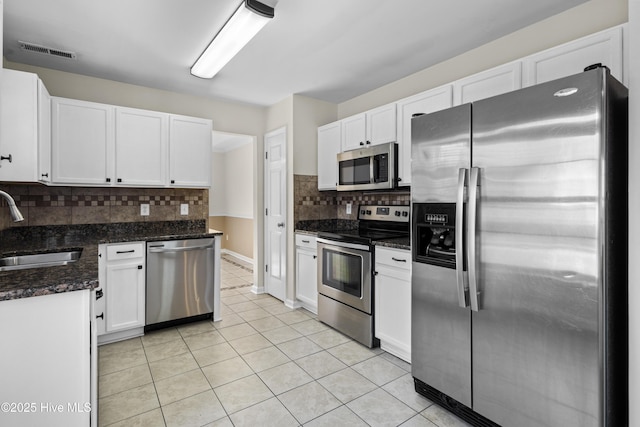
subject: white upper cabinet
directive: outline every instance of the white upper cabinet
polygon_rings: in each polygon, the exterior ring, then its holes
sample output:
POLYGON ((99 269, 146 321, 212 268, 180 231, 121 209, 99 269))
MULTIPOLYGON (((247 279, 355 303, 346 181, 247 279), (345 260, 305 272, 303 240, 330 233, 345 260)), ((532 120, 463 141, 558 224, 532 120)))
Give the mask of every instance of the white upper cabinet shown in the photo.
POLYGON ((212 124, 211 120, 175 115, 170 115, 169 131, 170 161, 169 177, 171 186, 180 187, 192 187, 201 188, 210 187, 212 138, 212 124))
POLYGON ((334 122, 318 128, 318 190, 336 190, 337 184, 337 155, 341 149, 341 122, 334 122))
POLYGON ((92 185, 110 185, 114 177, 114 129, 113 122, 114 106, 70 99, 52 97, 52 182, 59 184, 92 185))
POLYGON ((520 60, 482 72, 473 75, 459 80, 453 83, 454 99, 454 105, 459 105, 495 96, 522 88, 522 66, 520 60))
POLYGON ((51 182, 51 97, 41 80, 38 80, 38 180, 45 183, 51 182))
POLYGON ((341 138, 341 151, 346 151, 358 148, 364 146, 366 143, 366 117, 364 112, 341 120, 342 137, 341 138))
POLYGON ((52 103, 52 180, 53 184, 151 187, 164 186, 206 188, 210 183, 211 141, 212 124, 210 120, 164 113, 54 97, 52 103))
POLYGON ((582 72, 584 68, 597 63, 607 66, 610 69, 612 76, 623 82, 623 28, 618 26, 544 51, 524 58, 524 86, 529 86, 582 72))
POLYGON ((451 85, 447 85, 432 90, 426 91, 399 101, 397 104, 397 121, 398 127, 397 131, 398 153, 398 170, 399 186, 407 186, 411 184, 411 119, 416 114, 427 114, 448 108, 452 106, 452 92, 451 85))
MULTIPOLYGON (((36 74, 4 69, 3 71, 1 104, 2 124, 0 138, 0 181, 38 182, 40 178, 39 171, 39 152, 41 144, 48 144, 50 136, 49 117, 50 112, 49 95, 36 74)), ((48 174, 48 165, 42 164, 43 173, 48 174)), ((46 155, 46 147, 42 147, 46 155)))
POLYGON ((341 120, 342 128, 342 138, 341 145, 342 151, 346 151, 366 146, 376 145, 395 141, 397 136, 396 127, 396 104, 392 103, 341 120))
POLYGON ((135 109, 116 107, 116 134, 115 138, 116 154, 116 184, 121 185, 150 186, 161 186, 166 184, 168 131, 168 115, 164 113, 135 109))

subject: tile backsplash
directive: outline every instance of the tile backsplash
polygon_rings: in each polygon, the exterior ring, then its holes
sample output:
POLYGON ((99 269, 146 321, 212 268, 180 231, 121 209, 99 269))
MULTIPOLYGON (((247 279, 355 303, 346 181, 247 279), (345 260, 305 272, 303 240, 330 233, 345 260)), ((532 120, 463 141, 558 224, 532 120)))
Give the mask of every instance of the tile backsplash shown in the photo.
POLYGON ((3 199, 0 208, 0 229, 19 226, 61 225, 159 221, 194 220, 208 219, 208 189, 122 188, 55 187, 33 184, 10 184, 0 183, 0 189, 10 194, 15 200, 26 221, 16 223, 12 222, 6 203, 3 199), (140 204, 150 204, 149 216, 140 216, 140 204), (185 203, 189 205, 189 215, 180 215, 180 205, 185 203))
POLYGON ((310 221, 328 219, 357 220, 357 205, 366 204, 397 205, 408 205, 410 201, 410 189, 385 192, 375 192, 357 191, 351 192, 321 191, 317 190, 317 176, 301 175, 294 175, 294 220, 296 224, 300 221, 310 221), (351 215, 346 214, 346 205, 352 202, 352 211, 351 215))

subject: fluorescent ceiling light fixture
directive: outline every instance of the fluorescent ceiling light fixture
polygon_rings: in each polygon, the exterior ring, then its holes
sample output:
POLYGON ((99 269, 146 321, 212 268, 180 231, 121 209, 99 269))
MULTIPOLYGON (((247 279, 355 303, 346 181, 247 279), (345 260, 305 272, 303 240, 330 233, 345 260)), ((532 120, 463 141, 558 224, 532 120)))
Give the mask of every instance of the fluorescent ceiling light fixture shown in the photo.
POLYGON ((255 0, 244 0, 191 68, 191 75, 203 78, 211 78, 219 72, 274 16, 274 9, 255 0))

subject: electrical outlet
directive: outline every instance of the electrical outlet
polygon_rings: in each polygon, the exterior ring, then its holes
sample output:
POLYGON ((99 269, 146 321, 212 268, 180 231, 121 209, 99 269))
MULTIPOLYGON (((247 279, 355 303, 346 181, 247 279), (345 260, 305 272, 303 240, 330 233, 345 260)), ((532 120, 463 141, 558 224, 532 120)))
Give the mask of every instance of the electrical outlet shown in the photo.
POLYGON ((346 214, 349 215, 352 213, 352 203, 350 202, 346 204, 346 214))
POLYGON ((189 211, 189 205, 187 204, 181 204, 180 207, 180 215, 188 215, 189 211))
POLYGON ((149 216, 150 212, 150 205, 148 204, 141 204, 140 207, 140 215, 143 216, 149 216))

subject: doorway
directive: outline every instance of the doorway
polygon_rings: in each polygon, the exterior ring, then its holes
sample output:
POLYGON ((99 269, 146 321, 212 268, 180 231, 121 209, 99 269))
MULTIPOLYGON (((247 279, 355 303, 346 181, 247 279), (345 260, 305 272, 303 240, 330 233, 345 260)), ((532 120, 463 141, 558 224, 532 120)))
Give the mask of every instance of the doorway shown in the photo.
MULTIPOLYGON (((257 140, 255 136, 213 131, 212 144, 212 168, 211 185, 209 191, 209 227, 223 232, 221 244, 223 258, 232 266, 244 266, 254 274, 247 275, 244 271, 244 281, 237 285, 244 285, 250 276, 252 284, 257 283, 257 271, 255 267, 257 222, 254 215, 257 190, 254 164, 255 164, 257 140)), ((226 282, 230 284, 237 278, 229 276, 226 282)))

